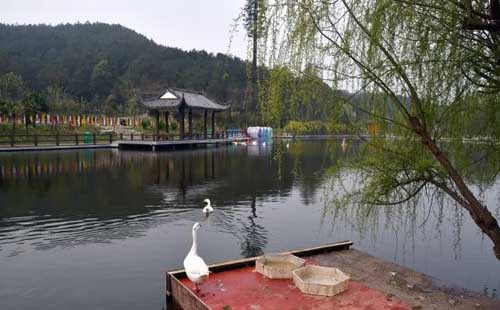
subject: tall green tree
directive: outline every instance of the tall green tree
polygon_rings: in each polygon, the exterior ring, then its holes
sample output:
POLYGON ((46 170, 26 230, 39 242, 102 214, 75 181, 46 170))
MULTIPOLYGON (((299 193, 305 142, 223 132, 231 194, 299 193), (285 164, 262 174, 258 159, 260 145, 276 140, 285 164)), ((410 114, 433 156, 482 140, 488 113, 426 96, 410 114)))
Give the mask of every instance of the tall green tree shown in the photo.
POLYGON ((18 101, 22 99, 25 95, 26 91, 26 86, 24 81, 22 77, 12 72, 8 72, 0 77, 0 101, 6 102, 7 101, 18 101))
POLYGON ((459 161, 446 147, 447 143, 464 144, 464 126, 477 125, 476 138, 482 142, 476 146, 486 150, 482 160, 492 160, 497 163, 496 172, 500 171, 498 142, 500 138, 500 86, 498 82, 500 74, 500 4, 498 0, 482 1, 429 0, 414 1, 400 0, 300 0, 276 1, 268 4, 280 8, 279 18, 289 33, 280 44, 291 50, 280 60, 286 64, 293 57, 294 70, 302 70, 305 63, 314 62, 327 73, 337 87, 385 95, 388 100, 371 107, 360 107, 350 100, 345 101, 383 126, 389 125, 394 133, 402 138, 395 141, 374 138, 368 141, 371 157, 356 168, 363 174, 362 188, 351 196, 361 202, 373 204, 396 204, 411 200, 424 188, 437 189, 445 193, 466 210, 480 229, 492 241, 495 255, 500 259, 500 228, 489 208, 476 196, 465 172, 478 165, 476 160, 459 161), (492 114, 480 124, 470 124, 468 120, 477 113, 492 114))
POLYGON ((44 112, 48 112, 48 107, 47 98, 44 93, 36 92, 29 92, 21 102, 20 110, 24 116, 25 120, 26 129, 27 129, 32 119, 32 126, 36 128, 36 122, 35 118, 37 113, 44 112))
POLYGON ((91 88, 93 93, 97 96, 106 96, 109 92, 113 85, 113 77, 110 68, 109 63, 107 59, 102 59, 95 65, 92 72, 91 81, 91 88))
POLYGON ((8 72, 0 77, 0 108, 2 113, 10 116, 12 121, 12 131, 15 132, 16 116, 20 109, 20 105, 26 95, 26 86, 24 81, 22 77, 12 72, 8 72))
POLYGON ((259 39, 263 37, 264 32, 266 5, 265 0, 247 0, 245 5, 243 14, 244 24, 248 36, 252 43, 252 58, 249 90, 250 100, 250 105, 247 109, 255 113, 259 105, 258 100, 258 51, 259 39))

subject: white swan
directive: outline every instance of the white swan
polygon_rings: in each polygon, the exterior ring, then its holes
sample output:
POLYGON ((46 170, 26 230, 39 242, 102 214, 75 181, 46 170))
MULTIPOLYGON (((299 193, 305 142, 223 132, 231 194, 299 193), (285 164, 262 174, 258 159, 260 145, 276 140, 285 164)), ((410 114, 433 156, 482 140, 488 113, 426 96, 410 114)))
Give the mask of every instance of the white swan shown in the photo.
POLYGON ((202 226, 198 223, 194 223, 192 230, 192 238, 193 240, 191 249, 185 258, 183 263, 185 271, 187 276, 195 285, 195 289, 198 293, 200 290, 199 285, 207 280, 209 276, 209 270, 207 265, 201 257, 197 253, 197 230, 202 226))
POLYGON ((213 212, 214 210, 212 206, 211 207, 211 203, 210 199, 205 199, 203 202, 207 204, 203 209, 203 213, 208 214, 213 212))

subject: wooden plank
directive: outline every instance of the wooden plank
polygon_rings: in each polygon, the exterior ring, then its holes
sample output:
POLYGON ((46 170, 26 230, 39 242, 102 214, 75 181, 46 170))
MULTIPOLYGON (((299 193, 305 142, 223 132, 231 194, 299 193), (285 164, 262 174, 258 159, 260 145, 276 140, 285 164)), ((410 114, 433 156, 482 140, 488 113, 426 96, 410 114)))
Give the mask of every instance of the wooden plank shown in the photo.
POLYGON ((331 252, 340 250, 344 250, 349 249, 349 247, 353 245, 353 241, 343 241, 332 244, 314 247, 303 249, 295 250, 288 252, 283 252, 295 255, 300 257, 307 256, 331 252))
POLYGON ((171 275, 170 282, 172 298, 173 302, 179 306, 183 309, 188 310, 210 310, 210 307, 207 305, 197 296, 188 288, 177 279, 171 275))
MULTIPOLYGON (((298 249, 290 251, 282 252, 280 254, 292 254, 299 257, 309 256, 319 254, 348 249, 354 243, 351 241, 344 241, 335 243, 321 246, 302 249, 298 249)), ((209 265, 210 271, 214 272, 243 267, 247 266, 251 266, 255 265, 255 261, 261 256, 256 256, 254 257, 222 262, 209 265)), ((178 270, 167 272, 177 278, 182 278, 186 276, 183 268, 178 270)))
POLYGON ((165 286, 166 291, 165 298, 165 304, 167 305, 173 303, 173 298, 171 293, 172 291, 171 281, 172 276, 167 272, 166 271, 165 286))

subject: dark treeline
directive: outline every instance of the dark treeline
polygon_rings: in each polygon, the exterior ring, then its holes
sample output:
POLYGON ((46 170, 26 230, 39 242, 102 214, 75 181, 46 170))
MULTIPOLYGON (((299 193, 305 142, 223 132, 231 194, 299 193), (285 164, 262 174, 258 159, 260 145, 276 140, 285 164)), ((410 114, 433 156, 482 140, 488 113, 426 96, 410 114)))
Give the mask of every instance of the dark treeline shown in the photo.
MULTIPOLYGON (((309 70, 307 76, 297 76, 281 66, 271 70, 261 67, 260 97, 258 111, 251 109, 244 111, 251 99, 246 94, 249 64, 236 57, 193 50, 189 51, 159 45, 144 36, 122 26, 99 23, 52 25, 0 25, 0 113, 26 115, 36 112, 67 113, 94 113, 130 115, 144 112, 136 100, 143 95, 161 91, 167 86, 202 91, 222 103, 231 103, 231 114, 224 116, 227 125, 239 125, 247 123, 264 124, 296 132, 321 133, 345 131, 348 124, 364 122, 362 114, 341 104, 332 89, 324 83, 314 70, 309 70)), ((344 97, 350 94, 339 93, 344 97)))

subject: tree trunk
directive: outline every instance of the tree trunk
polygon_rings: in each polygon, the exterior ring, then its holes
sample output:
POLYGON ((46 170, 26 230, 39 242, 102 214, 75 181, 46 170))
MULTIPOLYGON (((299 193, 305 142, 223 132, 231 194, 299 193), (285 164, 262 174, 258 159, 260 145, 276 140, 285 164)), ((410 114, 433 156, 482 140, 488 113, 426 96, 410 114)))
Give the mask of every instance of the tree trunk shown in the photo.
POLYGON ((453 195, 449 195, 468 211, 474 222, 478 225, 482 232, 486 234, 494 244, 494 254, 500 261, 500 228, 496 219, 487 208, 480 203, 467 185, 462 177, 455 168, 444 153, 443 153, 424 127, 421 124, 420 120, 415 117, 410 118, 410 123, 413 129, 421 138, 422 142, 431 152, 448 174, 459 191, 462 198, 453 195))
POLYGON ((164 113, 165 126, 165 130, 168 135, 169 131, 169 113, 168 111, 164 113))
POLYGON ((257 79, 257 64, 258 42, 258 0, 255 0, 254 3, 253 27, 252 37, 253 41, 252 66, 251 81, 252 85, 251 90, 252 91, 251 100, 252 107, 251 108, 252 112, 256 112, 258 108, 257 79))
POLYGON ((184 107, 182 106, 179 110, 179 129, 180 139, 183 140, 184 138, 185 129, 184 126, 185 119, 184 111, 184 107))

